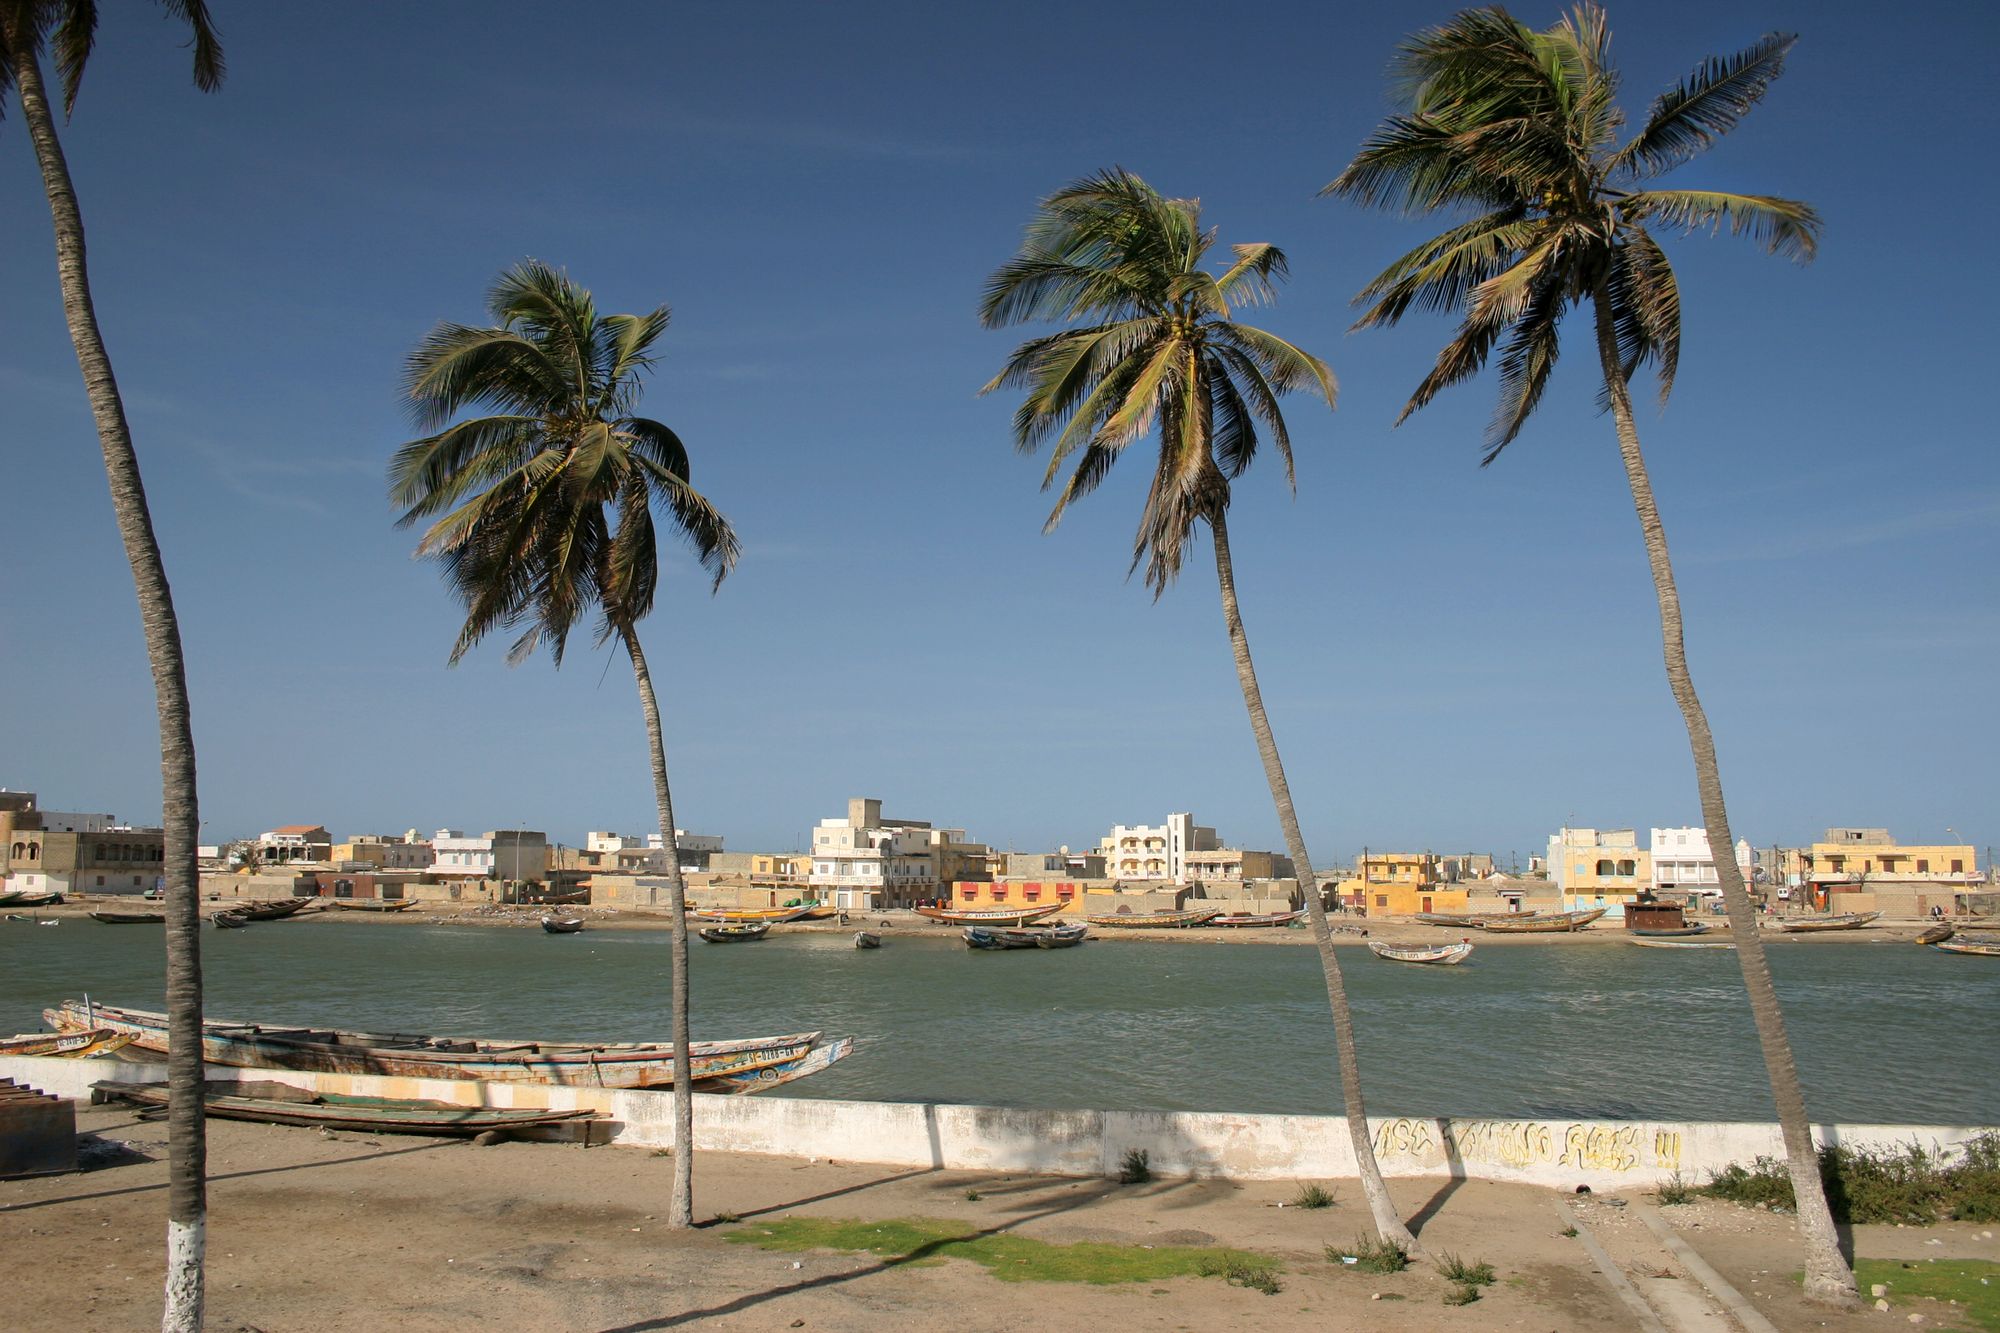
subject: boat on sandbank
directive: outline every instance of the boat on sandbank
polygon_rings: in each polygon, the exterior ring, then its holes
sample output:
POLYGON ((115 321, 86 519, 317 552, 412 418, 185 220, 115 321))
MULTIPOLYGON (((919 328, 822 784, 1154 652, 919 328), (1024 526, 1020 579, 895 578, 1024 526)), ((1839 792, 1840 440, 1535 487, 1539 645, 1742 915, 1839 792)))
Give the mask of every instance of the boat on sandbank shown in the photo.
POLYGON ((1787 933, 1804 933, 1860 929, 1877 920, 1882 914, 1879 910, 1822 917, 1785 920, 1777 923, 1780 930, 1787 933))
POLYGON ((1124 913, 1086 916, 1085 921, 1092 925, 1119 928, 1186 928, 1205 924, 1222 913, 1220 908, 1202 908, 1174 911, 1162 911, 1144 914, 1124 913))
POLYGON ((1490 933, 1558 933, 1579 931, 1585 929, 1604 915, 1607 909, 1596 909, 1546 914, 1524 919, 1489 921, 1484 928, 1490 933))
POLYGON ((995 927, 1017 927, 1058 914, 1069 903, 1060 900, 1046 904, 1013 908, 971 909, 956 909, 941 907, 917 907, 912 909, 919 915, 933 921, 964 926, 995 927))

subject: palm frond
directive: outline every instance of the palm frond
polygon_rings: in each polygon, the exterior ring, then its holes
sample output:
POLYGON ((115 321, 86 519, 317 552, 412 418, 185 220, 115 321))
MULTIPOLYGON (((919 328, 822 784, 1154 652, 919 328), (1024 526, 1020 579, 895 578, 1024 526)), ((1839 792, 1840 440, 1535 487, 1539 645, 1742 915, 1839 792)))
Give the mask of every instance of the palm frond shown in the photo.
POLYGON ((1564 276, 1560 271, 1546 269, 1536 282, 1496 362, 1501 391, 1489 429, 1481 465, 1490 465, 1516 437, 1540 401, 1558 357, 1559 320, 1566 307, 1564 276))
MULTIPOLYGON (((1648 362, 1656 365, 1661 407, 1666 405, 1677 373, 1681 326, 1678 286, 1669 260, 1649 232, 1635 224, 1626 229, 1624 243, 1616 248, 1605 289, 1610 300, 1623 377, 1628 383, 1648 362)), ((1600 408, 1609 411, 1609 385, 1600 390, 1600 408)))
POLYGON ((1693 158, 1730 130, 1758 103, 1783 70, 1786 57, 1798 39, 1793 34, 1771 33, 1730 57, 1709 57, 1674 88, 1657 97, 1640 132, 1608 162, 1609 170, 1645 176, 1659 175, 1693 158))
POLYGON ((1653 220, 1689 233, 1705 226, 1718 233, 1726 224, 1731 235, 1746 236, 1772 254, 1806 263, 1816 254, 1820 218, 1814 208, 1802 202, 1775 197, 1686 189, 1637 191, 1623 195, 1619 208, 1631 221, 1653 220))
POLYGON ((1354 324, 1353 329, 1396 324, 1412 304, 1440 312, 1459 306, 1475 287, 1505 271, 1534 240, 1540 224, 1527 219, 1526 210, 1517 204, 1475 218, 1422 243, 1395 261, 1358 293, 1353 302, 1376 301, 1354 324))

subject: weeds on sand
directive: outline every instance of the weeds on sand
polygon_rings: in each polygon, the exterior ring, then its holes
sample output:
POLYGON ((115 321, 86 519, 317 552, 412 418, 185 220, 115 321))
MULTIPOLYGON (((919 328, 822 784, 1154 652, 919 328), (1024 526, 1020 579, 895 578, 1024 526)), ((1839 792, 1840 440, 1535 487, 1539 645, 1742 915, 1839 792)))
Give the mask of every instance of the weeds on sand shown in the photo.
POLYGON ((1231 1285, 1262 1292, 1267 1295, 1277 1295, 1283 1290, 1273 1268, 1263 1265, 1248 1263, 1236 1258, 1218 1257, 1202 1261, 1198 1270, 1201 1276, 1219 1276, 1231 1285))
MULTIPOLYGON (((1847 1223, 1887 1222, 1929 1224, 1944 1220, 1979 1222, 2000 1221, 2000 1132, 1988 1132, 1941 1154, 1912 1143, 1896 1148, 1860 1148, 1832 1144, 1819 1152, 1819 1171, 1835 1220, 1847 1223)), ((1747 1205, 1789 1210, 1796 1207, 1787 1165, 1776 1158, 1760 1157, 1749 1168, 1731 1164, 1695 1193, 1747 1205)))
POLYGON ((1328 1245, 1325 1250, 1328 1260, 1366 1272, 1389 1274, 1405 1271, 1409 1264, 1408 1252, 1394 1242, 1374 1240, 1359 1236, 1352 1246, 1345 1249, 1328 1245))
POLYGON ((1659 1186, 1656 1197, 1662 1206, 1676 1206, 1688 1204, 1693 1201, 1697 1193, 1695 1187, 1683 1178, 1677 1171, 1668 1180, 1659 1186))
POLYGON ((1480 1289, 1477 1285, 1461 1284, 1452 1288, 1443 1296, 1443 1303, 1449 1306, 1466 1306, 1481 1299, 1480 1289))
POLYGON ((1136 1184, 1151 1181, 1151 1176, 1148 1150, 1134 1149, 1126 1152, 1121 1160, 1118 1181, 1123 1184, 1136 1184))
POLYGON ((1567 1225, 1558 1234, 1564 1238, 1576 1238, 1579 1234, 1578 1229, 1572 1225, 1567 1225))
POLYGON ((1306 1183, 1301 1186, 1298 1192, 1291 1201, 1292 1206, 1304 1209, 1324 1209, 1332 1206, 1337 1202, 1335 1194, 1317 1183, 1306 1183))
POLYGON ((1274 1275, 1279 1269, 1275 1260, 1250 1252, 1216 1248, 1127 1246, 1090 1242, 1060 1245, 1009 1234, 986 1234, 967 1222, 918 1218, 874 1221, 791 1217, 745 1226, 725 1236, 729 1241, 787 1253, 816 1249, 871 1253, 888 1265, 926 1265, 957 1257, 979 1263, 1001 1280, 1075 1282, 1105 1285, 1189 1276, 1226 1276, 1233 1271, 1274 1275))
POLYGON ((1439 1272, 1449 1281, 1465 1286, 1475 1287, 1491 1285, 1496 1281, 1495 1270, 1489 1262, 1481 1261, 1475 1264, 1468 1264, 1456 1255, 1445 1251, 1440 1257, 1439 1272))
POLYGON ((963 1193, 963 1197, 969 1202, 977 1202, 981 1200, 983 1196, 976 1188, 967 1188, 963 1193))

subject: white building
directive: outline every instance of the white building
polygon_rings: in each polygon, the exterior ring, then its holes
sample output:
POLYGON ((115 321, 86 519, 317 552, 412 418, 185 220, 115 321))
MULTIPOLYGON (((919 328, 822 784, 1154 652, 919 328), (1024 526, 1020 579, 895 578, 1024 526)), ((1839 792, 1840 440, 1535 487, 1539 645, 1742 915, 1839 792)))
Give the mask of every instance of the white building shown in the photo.
MULTIPOLYGON (((1706 830, 1699 827, 1651 828, 1650 833, 1652 872, 1651 886, 1656 894, 1665 891, 1720 896, 1721 885, 1706 830)), ((1747 886, 1751 879, 1752 849, 1747 840, 1739 839, 1735 847, 1735 859, 1747 886)))
POLYGON ((494 866, 494 845, 492 837, 467 837, 462 830, 444 828, 436 831, 430 841, 432 860, 429 870, 434 877, 441 879, 487 878, 492 874, 494 866))
POLYGON ((822 820, 813 830, 810 886, 820 901, 839 908, 865 911, 914 905, 919 899, 938 896, 940 884, 937 847, 939 836, 957 831, 934 830, 927 821, 903 821, 884 819, 879 799, 852 798, 847 818, 822 820))
POLYGON ((1159 880, 1179 883, 1187 880, 1187 853, 1221 849, 1215 829, 1196 825, 1190 812, 1171 813, 1162 826, 1114 826, 1110 834, 1101 840, 1099 846, 1105 862, 1105 875, 1117 880, 1159 880))
MULTIPOLYGON (((606 831, 592 831, 587 834, 585 852, 607 859, 623 873, 661 873, 665 871, 664 839, 661 834, 627 835, 606 831)), ((684 873, 703 871, 709 868, 711 857, 724 851, 724 839, 719 836, 694 834, 676 827, 675 838, 680 868, 684 873)))

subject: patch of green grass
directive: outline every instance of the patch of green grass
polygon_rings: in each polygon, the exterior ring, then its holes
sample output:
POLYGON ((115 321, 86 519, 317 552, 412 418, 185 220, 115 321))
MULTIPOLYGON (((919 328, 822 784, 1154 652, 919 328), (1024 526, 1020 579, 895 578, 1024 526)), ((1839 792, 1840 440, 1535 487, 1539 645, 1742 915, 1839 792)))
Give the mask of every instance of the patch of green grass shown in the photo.
POLYGON ((1468 1264, 1456 1255, 1445 1251, 1439 1258, 1439 1271, 1447 1280, 1461 1285, 1475 1287, 1491 1285, 1496 1281, 1495 1270, 1489 1262, 1481 1261, 1475 1264, 1468 1264))
POLYGON ((1267 1295, 1277 1295, 1283 1290, 1274 1269, 1265 1265, 1249 1263, 1237 1258, 1218 1257, 1201 1261, 1198 1271, 1203 1276, 1219 1276, 1231 1285, 1259 1291, 1267 1295))
POLYGON ((1478 1285, 1461 1284, 1454 1287, 1443 1296, 1443 1303, 1449 1306, 1464 1306, 1478 1301, 1482 1297, 1478 1285))
MULTIPOLYGON (((1975 1222, 2000 1221, 2000 1133, 1988 1132, 1946 1153, 1935 1153, 1915 1143, 1888 1149, 1868 1149, 1834 1145, 1820 1150, 1819 1172, 1836 1221, 1856 1223, 1888 1222, 1927 1224, 1950 1219, 1975 1222)), ((1796 1207, 1787 1165, 1780 1160, 1762 1156, 1748 1168, 1732 1164, 1694 1192, 1747 1205, 1789 1209, 1796 1207)))
POLYGON ((2000 1263, 1984 1260, 1946 1259, 1922 1262, 1863 1259, 1856 1264, 1856 1279, 1864 1296, 1875 1283, 1886 1286, 1891 1303, 1921 1311, 1932 1323, 1956 1317, 1964 1327, 1988 1333, 2000 1333, 2000 1263), (1958 1302, 1954 1309, 1947 1301, 1958 1302))
POLYGON ((1118 1182, 1125 1184, 1135 1184, 1149 1182, 1152 1177, 1147 1150, 1133 1149, 1126 1152, 1121 1160, 1118 1182))
POLYGON ((985 1234, 964 1222, 918 1218, 875 1221, 790 1217, 744 1227, 727 1235, 729 1241, 787 1253, 818 1249, 872 1253, 890 1265, 938 1263, 949 1257, 978 1262, 1000 1280, 1078 1282, 1102 1285, 1159 1280, 1184 1276, 1222 1276, 1235 1283, 1234 1272, 1262 1274, 1275 1284, 1276 1262, 1251 1252, 1216 1248, 1128 1246, 1087 1242, 1059 1245, 1007 1234, 985 1234))
POLYGON ((1371 1240, 1363 1235, 1347 1248, 1325 1246, 1325 1255, 1329 1261, 1366 1272, 1386 1274, 1401 1272, 1409 1266, 1409 1256, 1405 1250, 1392 1242, 1371 1240))
POLYGON ((1323 1209, 1333 1206, 1337 1202, 1335 1194, 1317 1183, 1306 1183, 1301 1186, 1297 1194, 1291 1201, 1292 1206, 1304 1209, 1323 1209))

